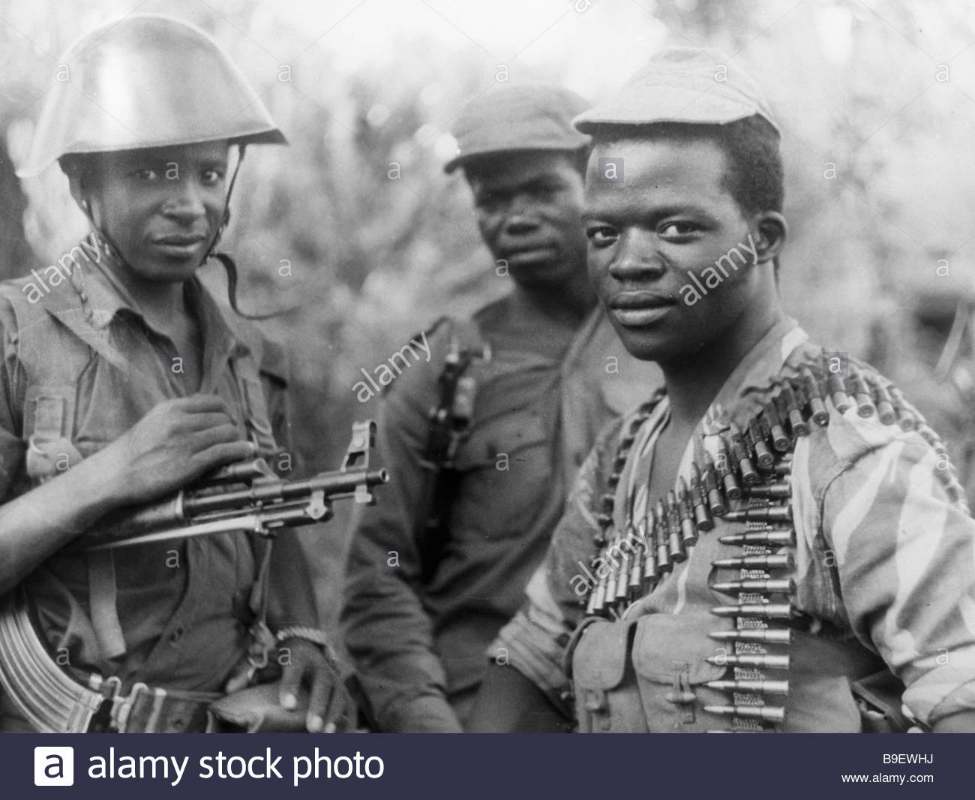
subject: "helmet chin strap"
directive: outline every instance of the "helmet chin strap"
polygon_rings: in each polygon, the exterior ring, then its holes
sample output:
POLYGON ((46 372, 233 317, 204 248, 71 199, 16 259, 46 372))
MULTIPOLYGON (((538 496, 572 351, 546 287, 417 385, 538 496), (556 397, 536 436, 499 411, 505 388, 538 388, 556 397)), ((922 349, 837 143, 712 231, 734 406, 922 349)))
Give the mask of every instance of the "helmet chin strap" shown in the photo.
POLYGON ((120 249, 106 232, 99 226, 95 220, 93 211, 87 196, 83 196, 81 203, 81 207, 89 223, 89 225, 96 238, 96 242, 100 249, 104 250, 107 256, 121 262, 124 261, 120 249))
POLYGON ((238 144, 238 158, 233 170, 229 183, 225 198, 224 207, 221 222, 214 235, 201 262, 201 265, 212 256, 216 255, 215 250, 231 218, 230 206, 230 202, 241 164, 244 159, 246 151, 246 144, 238 144))
MULTIPOLYGON (((231 197, 246 150, 246 144, 238 144, 238 158, 231 175, 225 199, 221 222, 214 234, 200 265, 201 266, 212 257, 221 263, 226 273, 228 282, 228 298, 231 308, 238 316, 253 320, 264 320, 293 309, 286 309, 265 314, 247 314, 239 309, 236 298, 238 278, 237 266, 229 254, 215 251, 231 218, 230 205, 231 197)), ((97 224, 89 201, 85 196, 80 203, 89 222, 90 226, 109 256, 113 256, 120 261, 124 261, 121 250, 102 227, 97 224)))
POLYGON ((228 287, 228 298, 231 308, 238 316, 252 320, 265 320, 279 315, 290 309, 261 314, 249 314, 240 310, 237 304, 237 294, 238 273, 235 261, 226 253, 215 250, 230 220, 230 200, 236 181, 240 166, 244 158, 246 145, 238 144, 239 155, 230 180, 226 196, 222 220, 201 263, 205 263, 208 259, 213 258, 221 263, 227 275, 228 287))

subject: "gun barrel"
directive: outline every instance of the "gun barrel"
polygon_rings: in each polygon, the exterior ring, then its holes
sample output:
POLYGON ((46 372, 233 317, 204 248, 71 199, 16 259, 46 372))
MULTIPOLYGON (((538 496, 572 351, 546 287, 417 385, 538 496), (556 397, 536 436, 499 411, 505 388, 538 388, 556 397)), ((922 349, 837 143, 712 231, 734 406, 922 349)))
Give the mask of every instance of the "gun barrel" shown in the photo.
POLYGON ((183 501, 184 518, 190 519, 199 515, 231 508, 238 508, 247 504, 262 505, 268 503, 287 502, 320 491, 328 498, 354 493, 358 486, 372 487, 389 481, 386 469, 357 470, 326 472, 305 480, 257 483, 241 489, 211 493, 199 493, 187 494, 183 501))
POLYGON ((246 530, 265 534, 276 528, 305 525, 331 518, 331 501, 350 496, 358 503, 373 503, 371 488, 389 481, 386 469, 369 469, 369 451, 373 445, 375 423, 370 420, 353 423, 353 435, 340 470, 321 473, 311 478, 291 481, 278 479, 262 458, 225 466, 212 472, 201 481, 160 502, 146 506, 122 509, 103 518, 92 531, 87 532, 71 545, 71 549, 100 549, 176 538, 246 530))
POLYGON ((378 485, 389 481, 386 469, 374 469, 322 474, 306 480, 289 482, 283 481, 252 487, 256 491, 248 490, 224 492, 210 496, 222 502, 208 504, 206 511, 190 510, 189 497, 182 493, 164 502, 136 510, 114 515, 81 538, 78 544, 85 549, 103 549, 193 536, 236 531, 258 531, 269 528, 303 525, 329 518, 328 501, 354 494, 357 487, 378 485), (319 491, 324 494, 325 505, 313 512, 311 506, 313 495, 319 491))

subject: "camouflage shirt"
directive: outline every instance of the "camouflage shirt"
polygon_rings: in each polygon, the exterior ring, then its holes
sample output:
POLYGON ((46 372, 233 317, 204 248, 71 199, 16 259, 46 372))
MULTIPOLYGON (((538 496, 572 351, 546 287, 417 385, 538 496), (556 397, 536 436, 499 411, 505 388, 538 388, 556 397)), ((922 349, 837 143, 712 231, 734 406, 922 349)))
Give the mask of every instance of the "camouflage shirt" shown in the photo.
POLYGON ((545 553, 551 533, 564 508, 566 492, 602 425, 661 383, 656 366, 639 362, 627 354, 601 311, 594 311, 577 331, 554 329, 543 318, 524 312, 509 296, 480 310, 471 325, 467 336, 490 344, 491 361, 476 361, 466 374, 477 382, 472 424, 455 457, 456 481, 450 501, 447 541, 426 580, 416 531, 428 474, 421 465, 429 428, 428 413, 437 403, 438 380, 447 350, 447 325, 438 327, 429 338, 432 360, 411 365, 388 390, 381 409, 376 453, 392 476, 376 506, 363 509, 352 537, 343 621, 346 642, 383 731, 456 730, 464 701, 471 701, 486 667, 485 651, 500 628, 520 606, 526 582, 545 553))
MULTIPOLYGON (((795 441, 790 476, 792 523, 795 530, 794 607, 810 623, 792 638, 798 649, 791 671, 786 730, 859 730, 859 717, 848 682, 872 670, 870 659, 888 667, 904 684, 903 703, 924 724, 975 705, 975 524, 944 478, 943 451, 927 437, 859 415, 854 407, 842 413, 827 399, 828 424, 795 441)), ((607 427, 584 464, 546 558, 529 583, 527 604, 501 632, 494 647, 505 649, 512 664, 548 693, 566 693, 572 674, 582 729, 674 731, 714 729, 716 718, 707 713, 681 708, 673 691, 708 702, 709 684, 728 677, 725 666, 711 662, 719 644, 710 636, 719 623, 708 612, 728 599, 714 589, 715 561, 733 554, 718 538, 734 530, 734 525, 715 518, 716 528, 701 536, 682 562, 613 621, 601 620, 573 640, 585 616, 585 582, 598 546, 600 501, 607 492, 616 494, 613 529, 625 524, 626 493, 647 471, 657 437, 669 415, 665 396, 637 427, 636 440, 615 490, 608 483, 623 431, 632 430, 636 411, 607 427)), ((703 436, 707 419, 723 414, 739 422, 750 415, 778 380, 823 354, 792 320, 778 324, 755 346, 722 387, 684 454, 680 475, 687 481, 695 440, 703 436)))

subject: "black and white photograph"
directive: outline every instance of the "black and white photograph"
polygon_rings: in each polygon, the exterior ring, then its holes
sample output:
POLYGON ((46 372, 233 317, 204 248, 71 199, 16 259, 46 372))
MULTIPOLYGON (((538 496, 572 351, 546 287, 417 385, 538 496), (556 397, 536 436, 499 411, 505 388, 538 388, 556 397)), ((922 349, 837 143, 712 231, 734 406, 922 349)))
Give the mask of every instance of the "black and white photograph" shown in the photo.
MULTIPOLYGON (((447 763, 446 746, 473 757, 511 741, 510 766, 543 778, 533 748, 573 747, 570 762, 603 745, 571 733, 699 734, 686 739, 618 737, 650 761, 625 773, 666 768, 659 742, 686 758, 696 747, 759 754, 772 739, 794 766, 807 758, 795 737, 711 737, 711 733, 922 734, 868 739, 877 755, 818 767, 821 786, 926 784, 924 797, 960 797, 938 774, 934 733, 975 733, 975 59, 975 6, 962 0, 281 0, 0 0, 0 732, 49 735, 35 742, 33 784, 119 791, 159 784, 189 792, 257 778, 252 752, 288 754, 281 791, 320 791, 336 777, 415 795, 391 768, 398 743, 447 763), (158 755, 182 740, 209 750, 196 761, 158 755), (202 738, 71 737, 88 733, 214 734, 202 738), (376 734, 466 734, 462 738, 370 736, 376 734), (57 737, 80 748, 68 765, 57 737), (570 734, 510 738, 474 734, 570 734)), ((720 778, 729 798, 749 797, 764 784, 749 772, 720 778)))

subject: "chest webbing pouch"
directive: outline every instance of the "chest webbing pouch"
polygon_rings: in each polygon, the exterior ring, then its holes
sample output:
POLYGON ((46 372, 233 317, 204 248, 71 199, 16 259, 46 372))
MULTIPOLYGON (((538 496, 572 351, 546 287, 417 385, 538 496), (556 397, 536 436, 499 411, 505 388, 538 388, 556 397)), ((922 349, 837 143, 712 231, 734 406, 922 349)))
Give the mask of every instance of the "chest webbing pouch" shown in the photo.
MULTIPOLYGON (((810 618, 795 605, 798 578, 795 573, 796 523, 793 516, 792 458, 797 440, 831 424, 830 419, 855 407, 859 418, 877 417, 880 423, 916 432, 937 454, 946 452, 938 437, 896 389, 866 367, 850 366, 846 374, 832 373, 827 355, 820 353, 788 367, 753 405, 732 418, 719 408, 702 421, 701 445, 686 475, 681 475, 674 489, 652 503, 644 486, 642 502, 635 482, 630 488, 623 520, 614 515, 617 493, 607 492, 602 498, 593 570, 603 570, 587 599, 587 614, 606 617, 625 616, 631 605, 650 595, 685 559, 700 537, 715 529, 715 518, 742 526, 719 539, 733 550, 710 563, 716 577, 707 577, 707 590, 733 599, 708 608, 714 630, 699 632, 698 639, 714 652, 694 653, 696 660, 728 672, 704 682, 705 692, 674 690, 674 702, 699 705, 712 719, 730 721, 732 731, 789 730, 814 731, 904 730, 898 697, 904 688, 887 672, 881 659, 851 636, 837 635, 823 621, 810 618)), ((623 432, 607 487, 617 486, 640 436, 646 437, 651 401, 623 432)), ((964 510, 963 493, 950 469, 939 476, 947 494, 964 510)), ((643 619, 675 619, 655 613, 643 619)), ((684 629, 671 638, 691 638, 684 629)), ((646 652, 646 664, 654 660, 653 651, 646 652)))

